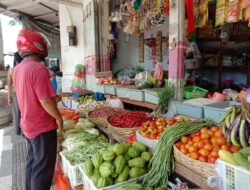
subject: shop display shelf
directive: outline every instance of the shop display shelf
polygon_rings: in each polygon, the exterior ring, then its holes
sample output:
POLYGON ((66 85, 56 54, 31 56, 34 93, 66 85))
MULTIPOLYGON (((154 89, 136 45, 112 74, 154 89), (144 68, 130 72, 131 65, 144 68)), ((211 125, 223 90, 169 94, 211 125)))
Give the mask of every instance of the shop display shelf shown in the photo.
POLYGON ((59 153, 61 157, 62 163, 62 167, 64 174, 68 177, 70 182, 73 186, 77 186, 82 184, 83 183, 82 180, 82 174, 79 169, 79 167, 83 164, 74 165, 74 166, 70 164, 70 163, 66 158, 64 154, 68 153, 69 152, 71 151, 63 151, 59 153))
POLYGON ((125 182, 123 182, 110 186, 105 187, 103 188, 99 188, 101 189, 96 188, 92 181, 93 180, 90 180, 88 176, 84 173, 84 171, 82 167, 80 167, 80 171, 82 175, 83 187, 84 190, 114 190, 119 187, 127 183, 130 183, 143 180, 144 179, 146 175, 140 176, 142 177, 132 179, 125 182))
POLYGON ((154 104, 158 104, 159 102, 159 96, 157 91, 149 90, 144 90, 145 94, 145 102, 153 103, 154 104))
POLYGON ((139 101, 144 101, 145 99, 144 91, 143 90, 133 89, 128 89, 128 98, 132 100, 139 101))
POLYGON ((219 122, 220 118, 229 110, 231 106, 236 105, 240 105, 240 103, 239 102, 229 101, 225 101, 225 102, 209 104, 202 107, 204 107, 204 117, 208 119, 212 119, 215 122, 219 122))
POLYGON ((202 119, 204 118, 204 108, 202 106, 198 106, 185 103, 180 101, 176 101, 175 104, 176 104, 176 108, 177 114, 179 114, 191 117, 191 118, 202 119))
POLYGON ((96 85, 96 92, 99 92, 105 94, 105 86, 103 85, 96 85))
POLYGON ((129 94, 128 93, 129 89, 127 88, 120 87, 116 87, 117 92, 117 96, 123 98, 129 98, 129 94))
POLYGON ((223 161, 218 159, 216 163, 216 167, 217 173, 222 183, 222 188, 220 189, 227 190, 237 190, 250 189, 250 171, 249 171, 244 168, 237 166, 232 165, 223 161))
POLYGON ((105 85, 105 92, 106 94, 117 95, 117 93, 116 86, 114 85, 105 85))

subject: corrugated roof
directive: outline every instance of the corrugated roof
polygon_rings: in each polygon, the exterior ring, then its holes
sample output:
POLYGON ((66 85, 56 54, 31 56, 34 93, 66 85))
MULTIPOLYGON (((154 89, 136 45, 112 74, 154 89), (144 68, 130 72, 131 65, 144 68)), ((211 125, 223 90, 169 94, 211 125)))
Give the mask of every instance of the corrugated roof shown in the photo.
POLYGON ((59 22, 59 18, 58 13, 59 9, 58 7, 58 3, 52 1, 46 0, 1 0, 0 3, 0 13, 13 17, 18 16, 18 13, 23 13, 28 15, 32 17, 37 20, 44 21, 53 25, 57 25, 59 22))

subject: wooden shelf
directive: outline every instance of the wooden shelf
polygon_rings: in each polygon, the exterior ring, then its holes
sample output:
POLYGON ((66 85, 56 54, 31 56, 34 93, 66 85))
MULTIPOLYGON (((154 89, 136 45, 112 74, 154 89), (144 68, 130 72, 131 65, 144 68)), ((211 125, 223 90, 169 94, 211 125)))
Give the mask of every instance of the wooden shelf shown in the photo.
POLYGON ((105 94, 106 97, 114 98, 118 98, 124 103, 125 103, 138 106, 148 108, 153 110, 159 107, 158 106, 158 105, 146 102, 137 101, 126 98, 124 98, 118 97, 113 95, 105 94))

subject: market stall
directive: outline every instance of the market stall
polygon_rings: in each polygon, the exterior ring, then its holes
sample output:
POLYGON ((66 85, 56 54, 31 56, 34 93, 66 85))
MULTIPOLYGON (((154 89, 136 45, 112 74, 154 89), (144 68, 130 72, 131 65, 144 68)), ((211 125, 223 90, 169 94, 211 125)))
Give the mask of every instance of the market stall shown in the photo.
MULTIPOLYGON (((136 34, 139 42, 137 58, 143 63, 145 46, 149 47, 152 56, 149 63, 143 65, 137 64, 119 71, 96 73, 96 92, 86 91, 83 70, 78 65, 71 86, 72 93, 64 94, 62 100, 64 107, 59 110, 64 118, 64 133, 58 134, 60 141, 58 148, 64 174, 72 186, 82 188, 86 190, 105 189, 180 189, 192 188, 194 183, 195 188, 233 190, 250 188, 250 152, 249 111, 247 79, 239 82, 243 85, 238 84, 237 72, 241 69, 248 70, 249 57, 244 45, 249 40, 247 26, 249 6, 248 1, 186 1, 187 23, 186 28, 187 38, 183 44, 185 48, 185 69, 186 77, 183 84, 182 73, 173 81, 172 65, 169 66, 170 79, 165 74, 167 63, 161 58, 163 43, 168 36, 161 36, 160 32, 146 39, 141 31, 147 32, 151 27, 155 30, 168 19, 169 10, 175 6, 167 1, 132 1, 115 3, 111 0, 110 23, 111 29, 109 37, 110 59, 122 59, 117 51, 122 51, 122 47, 117 47, 121 40, 116 36, 117 26, 120 32, 128 33, 132 36, 136 34), (239 41, 238 46, 231 44, 237 52, 225 46, 230 38, 239 41), (222 75, 229 68, 235 70, 237 75, 222 75), (210 68, 218 70, 218 80, 215 81, 215 72, 209 73, 210 68), (173 117, 167 117, 169 111, 176 107, 173 117), (220 53, 212 56, 207 54, 209 50, 220 53), (174 97, 179 97, 180 91, 182 97, 175 101, 174 97), (228 76, 235 77, 234 83, 228 76), (215 48, 219 45, 220 52, 215 48), (241 37, 245 39, 243 43, 241 37)), ((121 62, 115 63, 117 68, 121 62)), ((247 72, 245 78, 249 77, 247 72)))

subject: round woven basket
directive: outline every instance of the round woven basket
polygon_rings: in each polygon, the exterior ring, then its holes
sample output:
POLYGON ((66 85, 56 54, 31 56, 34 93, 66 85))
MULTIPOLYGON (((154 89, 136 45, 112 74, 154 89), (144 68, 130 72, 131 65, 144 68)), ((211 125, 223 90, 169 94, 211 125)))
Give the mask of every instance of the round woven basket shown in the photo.
POLYGON ((107 121, 109 131, 125 138, 129 137, 130 136, 136 132, 140 127, 130 128, 122 128, 113 126, 107 121))
POLYGON ((174 144, 174 155, 176 162, 183 165, 193 171, 199 174, 203 177, 207 178, 210 176, 216 176, 216 174, 215 165, 213 164, 202 162, 191 158, 185 155, 180 151, 178 149, 174 144))
POLYGON ((92 118, 89 117, 89 120, 95 124, 100 127, 107 128, 108 127, 107 122, 107 118, 105 115, 104 117, 100 117, 92 118))

